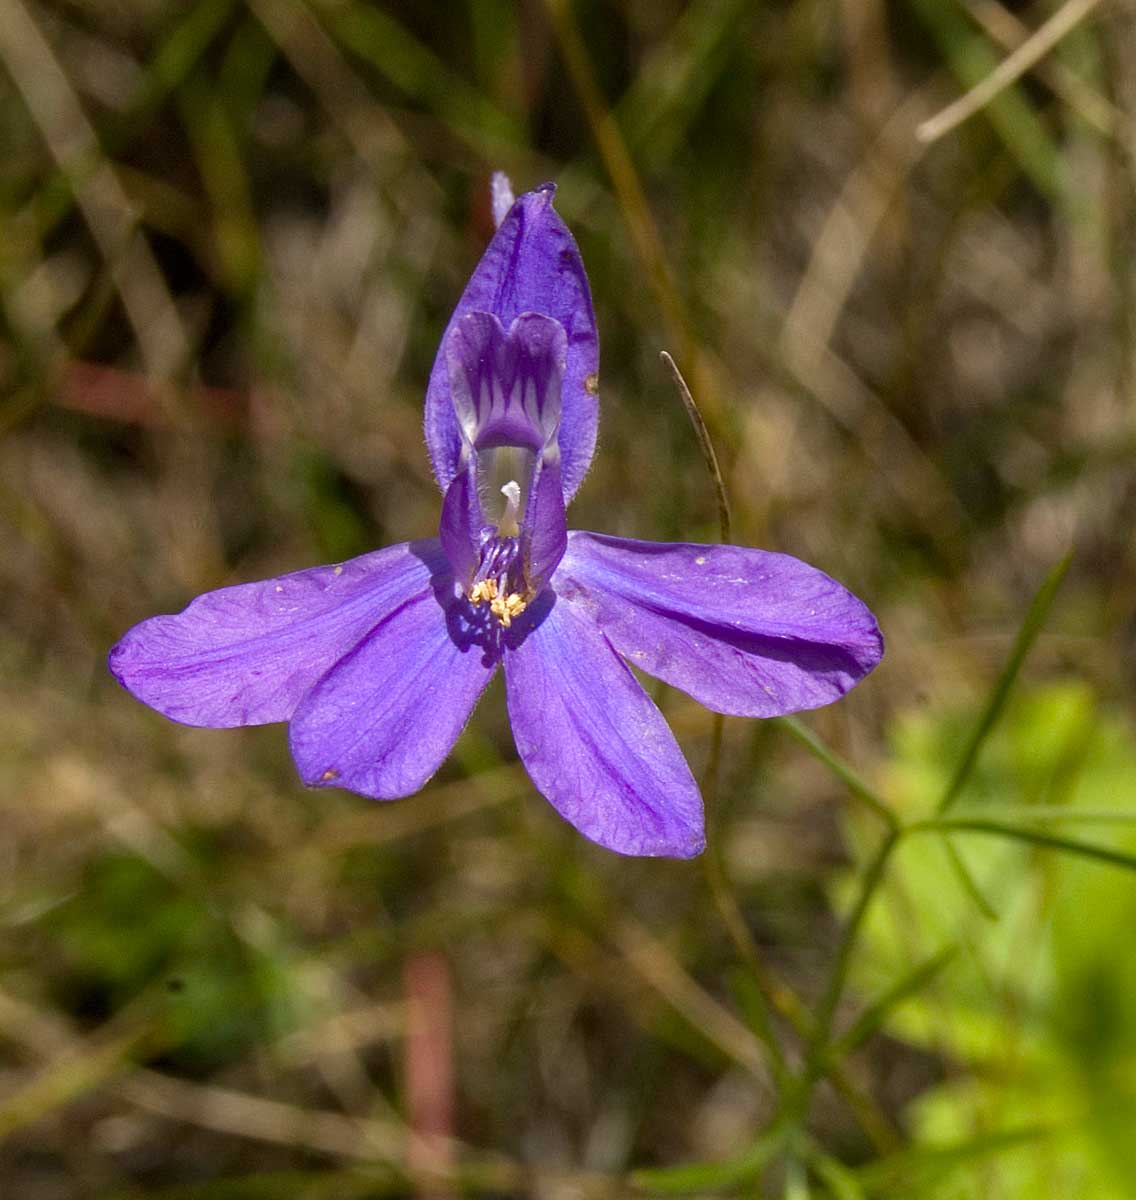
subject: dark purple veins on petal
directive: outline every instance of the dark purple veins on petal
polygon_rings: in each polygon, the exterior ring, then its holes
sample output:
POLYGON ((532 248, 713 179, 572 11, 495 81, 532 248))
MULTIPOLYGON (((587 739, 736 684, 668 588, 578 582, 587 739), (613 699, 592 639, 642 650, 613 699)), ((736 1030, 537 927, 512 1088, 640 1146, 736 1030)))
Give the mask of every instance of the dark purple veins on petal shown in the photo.
POLYGON ((521 314, 506 332, 494 314, 473 311, 460 318, 447 337, 446 353, 453 402, 462 441, 462 465, 446 489, 439 536, 460 587, 473 605, 486 604, 506 629, 546 584, 568 545, 557 433, 561 418, 561 385, 565 367, 566 343, 563 327, 554 319, 536 314, 521 314))
POLYGON ((683 690, 713 710, 733 715, 768 717, 821 706, 838 699, 876 666, 883 654, 883 640, 873 615, 859 599, 821 571, 787 555, 727 545, 666 544, 636 541, 574 531, 554 582, 560 595, 592 618, 615 648, 637 667, 683 690))
POLYGON ((267 580, 224 588, 198 596, 182 613, 151 617, 130 629, 109 653, 109 668, 118 681, 137 698, 173 720, 196 726, 227 727, 288 720, 310 687, 409 595, 431 589, 431 579, 449 572, 437 540, 396 545, 337 565, 317 567, 267 580))
POLYGON ((510 209, 470 279, 448 325, 431 374, 426 401, 425 434, 435 474, 444 492, 462 464, 462 437, 452 395, 447 349, 451 332, 467 313, 492 313, 506 330, 523 314, 543 315, 557 321, 565 332, 565 361, 558 440, 561 454, 561 480, 566 503, 576 491, 589 466, 595 446, 598 412, 595 378, 598 371, 598 339, 587 279, 578 249, 570 232, 553 208, 554 185, 549 184, 519 197, 510 209))
POLYGON ((621 854, 692 857, 704 847, 703 815, 700 794, 678 744, 659 711, 588 614, 547 593, 526 616, 527 629, 506 647, 504 663, 509 714, 518 752, 535 785, 564 818, 590 839, 621 854))
POLYGON ((452 400, 464 443, 479 450, 508 445, 538 453, 555 437, 561 418, 561 383, 565 368, 566 342, 563 327, 553 319, 529 312, 517 318, 507 331, 495 315, 483 312, 467 312, 446 336, 445 351, 452 400))
POLYGON ((311 786, 339 786, 379 799, 396 798, 416 792, 433 775, 450 751, 495 670, 498 655, 470 630, 461 628, 452 597, 428 589, 408 598, 323 676, 305 696, 290 722, 290 746, 301 777, 311 786))

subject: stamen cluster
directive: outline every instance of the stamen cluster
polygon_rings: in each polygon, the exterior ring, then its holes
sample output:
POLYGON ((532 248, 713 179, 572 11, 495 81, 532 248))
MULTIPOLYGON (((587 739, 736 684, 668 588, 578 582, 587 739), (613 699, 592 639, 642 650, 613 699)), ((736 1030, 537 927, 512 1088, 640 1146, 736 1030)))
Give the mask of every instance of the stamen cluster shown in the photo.
POLYGON ((500 589, 496 579, 488 578, 473 585, 468 595, 469 601, 476 606, 488 601, 490 612, 504 628, 509 628, 513 620, 527 609, 528 598, 517 592, 505 592, 500 589))
MULTIPOLYGON (((480 566, 467 593, 467 598, 473 606, 488 604, 490 612, 504 628, 509 628, 513 620, 524 611, 532 597, 529 589, 524 583, 519 539, 512 536, 502 536, 501 527, 488 526, 483 532, 480 566)), ((515 498, 510 496, 510 510, 505 514, 509 523, 515 526, 515 498)))

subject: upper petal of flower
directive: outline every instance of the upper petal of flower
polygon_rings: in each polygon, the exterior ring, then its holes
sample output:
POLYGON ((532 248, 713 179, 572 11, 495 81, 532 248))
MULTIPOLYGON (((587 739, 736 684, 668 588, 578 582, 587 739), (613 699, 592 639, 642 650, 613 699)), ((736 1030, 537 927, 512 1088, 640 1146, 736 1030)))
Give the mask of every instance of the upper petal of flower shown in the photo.
POLYGON ((563 327, 556 320, 534 313, 521 314, 506 330, 494 314, 475 311, 466 313, 447 333, 444 345, 454 408, 465 443, 478 449, 509 445, 539 452, 555 437, 562 416, 561 397, 566 358, 566 337, 563 327))
POLYGON ((566 353, 565 329, 554 319, 534 313, 521 314, 507 331, 492 313, 469 312, 447 334, 445 348, 454 406, 463 444, 463 464, 446 489, 440 526, 440 539, 459 583, 468 591, 475 578, 484 580, 498 562, 502 540, 515 540, 519 532, 521 562, 507 593, 517 587, 526 599, 539 592, 553 572, 566 546, 566 522, 557 433, 561 417, 561 393, 566 353))
POLYGON ((859 599, 822 572, 788 555, 726 545, 664 544, 622 539, 575 531, 553 581, 557 591, 588 610, 616 649, 637 667, 685 691, 712 710, 733 715, 768 717, 824 705, 840 697, 875 667, 883 653, 883 640, 873 615, 859 599))
POLYGON ((598 339, 588 283, 579 251, 571 234, 553 208, 554 185, 547 184, 516 199, 472 275, 448 325, 431 374, 426 400, 425 433, 436 477, 443 492, 459 469, 463 441, 453 404, 446 350, 449 334, 465 314, 476 311, 494 314, 506 329, 523 313, 537 313, 554 319, 565 329, 567 344, 559 438, 563 490, 566 502, 575 493, 589 466, 595 446, 598 417, 597 381, 598 339))
POLYGON ((307 785, 342 787, 384 800, 409 795, 423 786, 448 754, 497 666, 497 658, 462 620, 460 604, 455 604, 452 583, 448 588, 437 581, 406 600, 324 676, 306 695, 290 723, 290 746, 299 772, 307 785))
POLYGON ((518 752, 535 785, 565 819, 591 840, 622 854, 690 857, 700 852, 705 843, 701 797, 683 755, 661 714, 587 613, 547 591, 525 618, 526 625, 506 648, 504 661, 509 715, 518 752))
POLYGON ((397 545, 335 565, 318 567, 258 582, 227 587, 200 595, 181 614, 153 616, 130 629, 109 653, 109 670, 132 694, 167 717, 186 724, 217 728, 288 720, 305 692, 339 659, 408 596, 425 588, 432 576, 449 569, 436 539, 397 545))

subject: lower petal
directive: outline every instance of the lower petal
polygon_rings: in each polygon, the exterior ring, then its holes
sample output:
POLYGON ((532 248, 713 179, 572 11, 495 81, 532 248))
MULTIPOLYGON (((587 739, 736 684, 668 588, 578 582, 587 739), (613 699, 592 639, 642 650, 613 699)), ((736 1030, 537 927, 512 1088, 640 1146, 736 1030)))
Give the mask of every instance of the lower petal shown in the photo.
POLYGON ((533 624, 505 653, 505 669, 509 713, 518 752, 535 785, 564 818, 588 838, 618 853, 686 858, 698 854, 705 845, 701 798, 694 780, 671 731, 634 676, 586 614, 548 594, 533 610, 533 624))
POLYGON ((308 688, 406 597, 427 587, 432 576, 447 569, 436 540, 401 544, 335 565, 314 568, 259 582, 227 587, 198 596, 181 614, 155 616, 131 628, 110 652, 108 665, 117 680, 137 698, 169 718, 190 725, 220 728, 288 720, 308 688))
POLYGON ((822 572, 790 556, 736 546, 650 543, 581 532, 570 534, 569 547, 553 580, 557 591, 588 611, 617 650, 638 668, 690 694, 712 710, 733 715, 768 717, 821 706, 839 698, 875 667, 883 654, 883 641, 874 617, 861 600, 822 572))
POLYGON ((487 651, 461 623, 460 609, 429 588, 406 601, 333 668, 305 696, 290 724, 290 748, 301 775, 307 785, 343 787, 374 798, 391 799, 417 792, 441 765, 466 723, 480 695, 496 669, 496 655, 487 651))

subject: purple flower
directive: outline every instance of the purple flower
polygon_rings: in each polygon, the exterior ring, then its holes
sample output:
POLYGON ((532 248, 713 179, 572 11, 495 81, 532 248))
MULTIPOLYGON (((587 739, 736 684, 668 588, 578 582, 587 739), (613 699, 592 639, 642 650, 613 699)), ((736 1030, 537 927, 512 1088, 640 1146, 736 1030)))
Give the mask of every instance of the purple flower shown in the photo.
POLYGON ((132 694, 174 721, 220 728, 288 720, 292 753, 305 784, 343 787, 379 799, 403 797, 421 788, 445 759, 498 665, 504 668, 509 714, 519 755, 538 790, 586 837, 621 854, 695 856, 704 846, 702 804, 696 783, 669 728, 627 664, 660 678, 720 713, 765 718, 830 703, 870 672, 882 656, 882 639, 870 610, 824 573, 785 555, 725 545, 657 544, 566 529, 565 508, 588 470, 596 440, 598 341, 588 284, 576 243, 554 209, 552 184, 513 200, 505 179, 495 178, 494 206, 499 228, 458 303, 438 351, 426 395, 425 434, 443 500, 439 537, 390 547, 352 560, 206 593, 177 615, 156 616, 132 628, 110 653, 110 671, 132 694))

